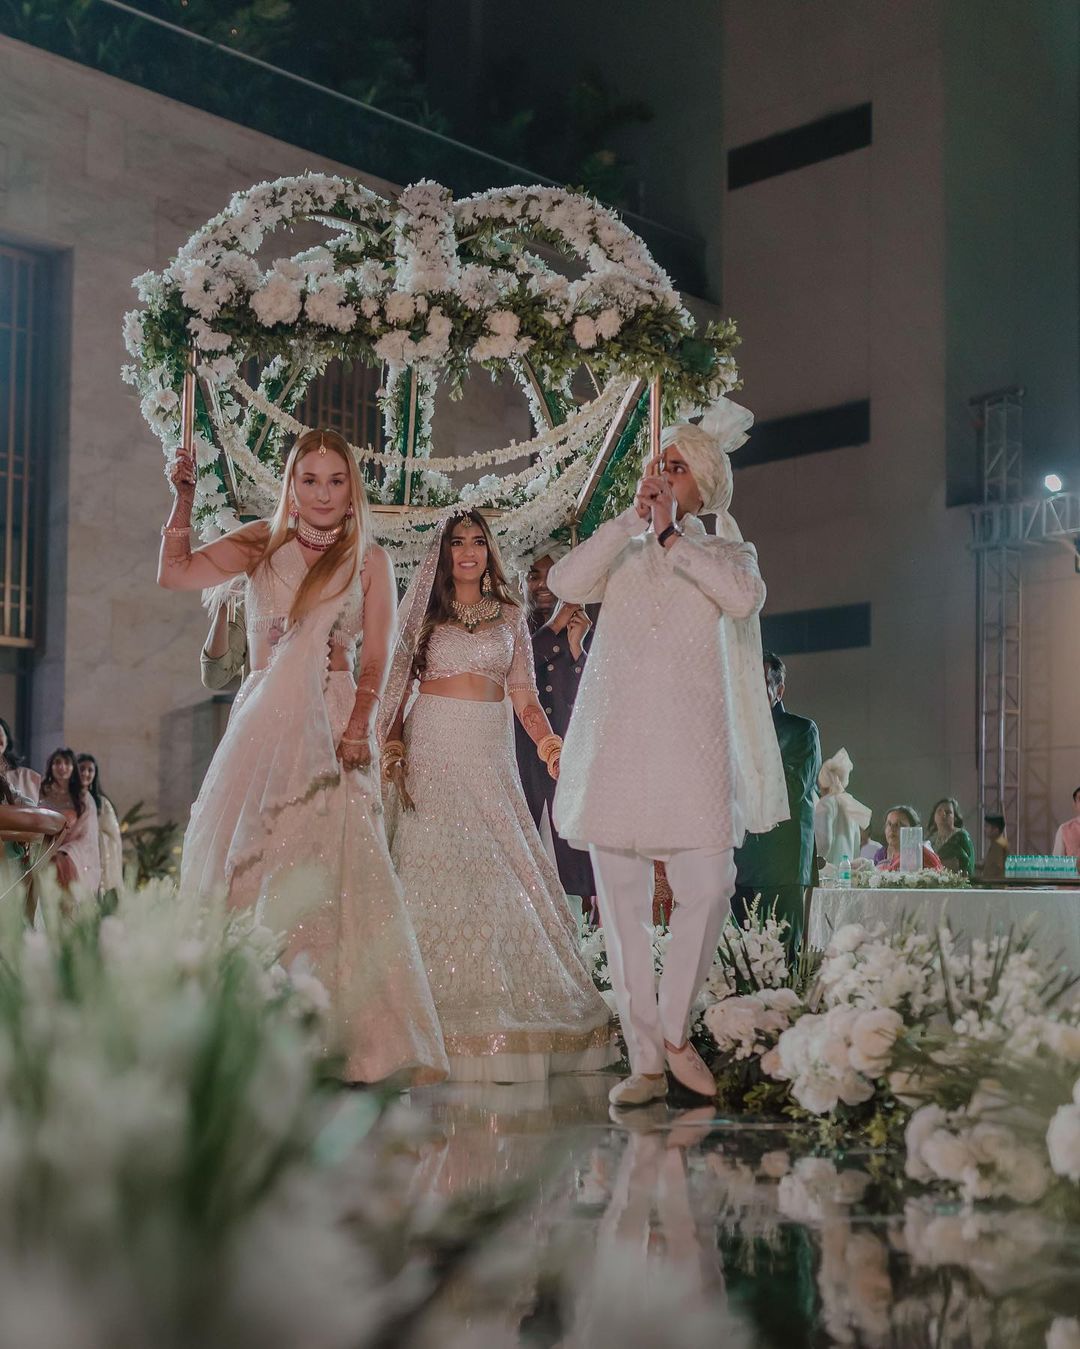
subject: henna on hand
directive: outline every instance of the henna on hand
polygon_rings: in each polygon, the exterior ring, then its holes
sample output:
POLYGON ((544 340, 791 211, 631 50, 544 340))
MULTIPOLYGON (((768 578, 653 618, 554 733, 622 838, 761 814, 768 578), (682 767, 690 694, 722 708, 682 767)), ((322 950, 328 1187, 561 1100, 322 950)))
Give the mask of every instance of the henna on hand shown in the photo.
POLYGON ((530 703, 520 712, 520 720, 523 728, 536 745, 546 736, 552 732, 546 715, 537 703, 530 703))

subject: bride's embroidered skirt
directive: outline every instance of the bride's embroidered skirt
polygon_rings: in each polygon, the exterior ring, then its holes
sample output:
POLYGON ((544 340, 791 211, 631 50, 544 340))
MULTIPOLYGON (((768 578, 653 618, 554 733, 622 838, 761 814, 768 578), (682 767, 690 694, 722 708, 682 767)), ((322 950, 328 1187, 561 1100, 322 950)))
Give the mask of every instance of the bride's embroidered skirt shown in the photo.
POLYGON ((610 1014, 580 957, 576 926, 556 872, 545 853, 520 786, 507 705, 420 694, 405 722, 409 789, 416 811, 401 811, 391 850, 421 949, 449 1055, 452 1080, 531 1081, 555 1072, 592 1070, 616 1060, 610 1014))
MULTIPOLYGON (((389 856, 376 768, 373 772, 341 772, 336 781, 315 784, 303 798, 270 810, 261 847, 238 864, 228 883, 229 906, 255 909, 258 920, 286 939, 283 965, 312 972, 330 994, 326 1048, 344 1059, 343 1078, 355 1082, 374 1082, 400 1073, 416 1084, 445 1079, 447 1067, 441 1034, 417 942, 389 856)), ((274 726, 251 726, 238 714, 265 672, 256 671, 245 684, 193 810, 184 845, 182 884, 210 894, 225 887, 226 863, 242 810, 260 809, 265 784, 260 782, 251 738, 274 733, 274 726)), ((349 719, 356 694, 351 674, 332 671, 325 692, 327 714, 336 740, 349 719)))

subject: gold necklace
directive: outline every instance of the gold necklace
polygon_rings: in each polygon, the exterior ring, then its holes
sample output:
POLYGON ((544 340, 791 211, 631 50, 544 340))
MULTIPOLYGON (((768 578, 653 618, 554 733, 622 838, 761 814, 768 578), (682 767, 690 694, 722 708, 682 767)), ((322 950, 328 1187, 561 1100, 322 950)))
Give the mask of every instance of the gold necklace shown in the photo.
POLYGON ((501 603, 493 597, 483 597, 477 602, 468 605, 455 599, 451 599, 450 606, 457 620, 472 634, 481 623, 498 619, 501 615, 501 603))

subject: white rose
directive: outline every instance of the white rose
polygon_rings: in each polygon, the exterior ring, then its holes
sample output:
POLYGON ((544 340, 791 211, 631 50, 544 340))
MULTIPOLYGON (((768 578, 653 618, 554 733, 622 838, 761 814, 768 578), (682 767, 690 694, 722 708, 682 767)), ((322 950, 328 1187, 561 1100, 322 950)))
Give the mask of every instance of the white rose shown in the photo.
POLYGON ((946 1115, 941 1106, 930 1104, 916 1110, 907 1123, 905 1131, 906 1174, 913 1179, 928 1182, 933 1176, 922 1159, 922 1150, 926 1141, 946 1123, 946 1115))
POLYGON ((911 1108, 919 1107, 923 1101, 922 1082, 921 1077, 906 1071, 895 1071, 888 1076, 889 1089, 900 1103, 911 1108))
POLYGON ((1051 1166, 1055 1174, 1067 1178, 1075 1183, 1080 1183, 1080 1106, 1069 1104, 1060 1107, 1054 1114, 1047 1131, 1046 1140, 1051 1166))
POLYGON ((847 924, 836 931, 829 945, 827 954, 852 952, 866 941, 868 934, 866 928, 860 924, 847 924))
POLYGON ((921 1151, 922 1158, 932 1174, 941 1179, 961 1183, 968 1172, 976 1173, 977 1159, 969 1144, 967 1135, 955 1133, 946 1128, 939 1128, 924 1140, 921 1151))
POLYGON ((812 1074, 796 1079, 792 1087, 792 1094, 801 1106, 812 1113, 822 1115, 831 1113, 839 1102, 838 1080, 831 1075, 812 1074))
POLYGON ((770 1077, 779 1077, 781 1073, 781 1060, 779 1049, 774 1047, 760 1057, 760 1066, 763 1073, 770 1077))
POLYGON ((903 1029, 903 1019, 895 1010, 883 1008, 860 1013, 852 1028, 849 1058, 852 1067, 871 1078, 877 1078, 883 1075, 888 1066, 894 1044, 903 1029))
POLYGON ((764 1004, 771 1009, 788 1013, 792 1013, 800 1009, 802 1005, 800 998, 792 989, 786 987, 777 989, 764 989, 759 995, 764 1004))
POLYGON ((1080 1027, 1057 1022, 1048 1022, 1043 1025, 1042 1037, 1048 1048, 1055 1054, 1072 1062, 1080 1063, 1080 1027))

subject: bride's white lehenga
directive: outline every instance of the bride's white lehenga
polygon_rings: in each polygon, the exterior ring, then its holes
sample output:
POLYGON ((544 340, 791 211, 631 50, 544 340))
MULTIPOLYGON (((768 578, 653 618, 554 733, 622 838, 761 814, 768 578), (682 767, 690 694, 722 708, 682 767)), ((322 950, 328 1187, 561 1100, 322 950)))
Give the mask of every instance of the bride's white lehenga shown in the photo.
MULTIPOLYGON (((344 1078, 371 1083, 404 1072, 416 1083, 441 1080, 448 1073, 445 1051, 420 952, 390 860, 384 831, 377 771, 342 771, 335 749, 352 711, 357 687, 351 673, 328 671, 328 643, 344 646, 352 655, 361 636, 363 592, 359 576, 344 595, 318 604, 276 643, 268 668, 253 670, 237 695, 230 720, 195 803, 184 842, 181 888, 207 894, 226 892, 230 907, 254 907, 260 922, 288 939, 283 963, 300 960, 326 987, 331 1001, 328 1048, 344 1055, 344 1078)), ((307 568, 299 544, 292 539, 256 570, 246 585, 245 605, 249 634, 285 628, 292 600, 307 568)), ((340 579, 327 584, 330 595, 340 587, 340 579)))
MULTIPOLYGON (((520 785, 508 699, 493 703, 420 693, 404 721, 409 790, 416 810, 401 811, 391 850, 425 962, 448 1053, 451 1080, 505 1082, 535 1080, 554 1072, 597 1070, 617 1059, 610 1013, 580 958, 577 930, 557 874, 543 848, 520 785)), ((520 610, 512 618, 470 633, 455 625, 438 625, 430 636, 425 659, 424 682, 468 672, 482 674, 509 689, 535 689, 531 642, 520 610)))

